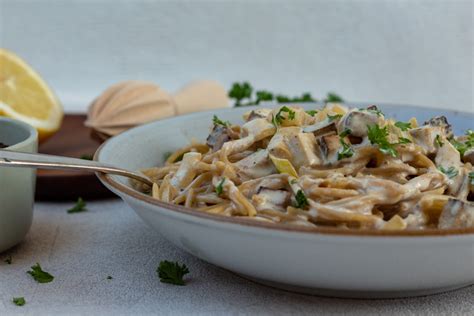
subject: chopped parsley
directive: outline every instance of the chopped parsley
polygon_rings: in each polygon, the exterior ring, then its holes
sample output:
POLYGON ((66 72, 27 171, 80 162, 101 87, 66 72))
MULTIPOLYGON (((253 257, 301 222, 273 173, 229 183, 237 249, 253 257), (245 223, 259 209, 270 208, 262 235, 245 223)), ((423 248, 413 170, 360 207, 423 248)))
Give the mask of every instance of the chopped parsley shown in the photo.
POLYGON ((223 192, 223 185, 225 181, 225 176, 219 183, 216 187, 215 190, 217 194, 217 195, 221 195, 223 192))
POLYGON ((453 146, 460 152, 461 156, 464 156, 465 152, 473 148, 474 148, 474 131, 470 130, 467 130, 465 134, 468 138, 463 142, 458 141, 453 138, 450 141, 453 146))
POLYGON ((347 127, 344 131, 339 134, 340 139, 341 138, 344 138, 349 135, 350 135, 352 131, 348 128, 347 127))
POLYGON ((288 113, 288 120, 294 120, 295 118, 295 112, 286 106, 282 106, 284 107, 280 108, 276 115, 272 116, 272 122, 275 127, 278 128, 278 126, 280 126, 285 118, 285 117, 281 114, 285 112, 288 113))
POLYGON ((351 134, 351 130, 347 128, 344 131, 339 134, 339 141, 342 146, 342 150, 338 152, 338 157, 337 155, 338 160, 339 160, 352 157, 354 153, 353 149, 352 148, 349 144, 344 141, 344 138, 351 134))
POLYGON ((333 115, 327 114, 327 117, 329 120, 331 122, 335 120, 339 119, 344 115, 340 114, 337 114, 333 115))
POLYGON ((25 305, 26 301, 24 298, 25 297, 14 297, 12 300, 13 303, 18 306, 22 306, 25 305))
POLYGON ((405 122, 397 121, 395 124, 395 126, 399 128, 399 129, 403 131, 407 131, 407 130, 412 128, 410 122, 406 122, 405 124, 405 122))
POLYGON ((12 264, 12 256, 11 255, 7 257, 4 261, 6 263, 10 265, 12 264))
POLYGON ((297 180, 296 179, 292 179, 290 182, 290 184, 296 184, 297 182, 297 180))
POLYGON ((213 121, 214 125, 220 125, 226 127, 230 126, 230 122, 228 121, 223 121, 219 119, 216 115, 213 115, 213 121))
POLYGON ((402 137, 399 137, 399 141, 398 144, 405 144, 412 143, 412 141, 410 139, 402 137))
POLYGON ((31 271, 27 271, 27 273, 31 275, 34 279, 36 281, 39 283, 48 283, 52 281, 53 281, 54 277, 49 273, 45 271, 43 271, 39 263, 35 263, 37 264, 31 267, 32 270, 31 271))
POLYGON ((189 271, 185 264, 181 265, 177 262, 171 262, 164 260, 166 261, 161 261, 157 270, 159 278, 161 282, 166 283, 183 286, 185 283, 183 279, 184 275, 189 273, 189 271))
POLYGON ((451 179, 457 176, 459 172, 458 171, 454 166, 452 166, 447 169, 445 169, 445 168, 441 166, 437 168, 439 169, 439 170, 451 179))
POLYGON ((333 92, 329 92, 327 95, 326 99, 323 101, 326 103, 342 103, 345 101, 340 96, 333 92))
POLYGON ((307 206, 309 206, 309 204, 305 195, 303 191, 301 190, 302 189, 298 190, 295 196, 296 203, 296 207, 299 208, 303 208, 307 206))
POLYGON ((80 159, 87 160, 93 160, 93 155, 89 154, 84 154, 82 155, 81 155, 80 159))
POLYGON ((444 144, 444 143, 441 139, 440 135, 438 134, 437 134, 435 139, 435 143, 436 143, 438 147, 442 147, 444 144))
POLYGON ((87 211, 86 204, 86 202, 80 197, 79 197, 75 205, 71 208, 67 210, 67 213, 77 213, 87 211))
POLYGON ((471 185, 474 185, 474 171, 471 171, 468 175, 468 176, 470 180, 471 185))
POLYGON ((318 112, 317 110, 310 110, 306 111, 307 115, 308 113, 309 115, 314 117, 318 112))
POLYGON ((382 128, 376 124, 367 126, 368 133, 368 137, 371 143, 378 145, 380 151, 385 154, 391 155, 392 157, 396 157, 397 153, 394 147, 395 144, 390 143, 387 138, 389 134, 388 130, 386 126, 382 128))

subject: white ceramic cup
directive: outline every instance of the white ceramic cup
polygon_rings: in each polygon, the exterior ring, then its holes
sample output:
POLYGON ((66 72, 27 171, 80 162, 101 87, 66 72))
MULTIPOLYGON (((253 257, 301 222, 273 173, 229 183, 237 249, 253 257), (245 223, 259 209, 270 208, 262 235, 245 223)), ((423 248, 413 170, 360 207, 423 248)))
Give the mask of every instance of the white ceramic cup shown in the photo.
MULTIPOLYGON (((22 168, 0 167, 0 252, 7 250, 22 241, 28 232, 32 223, 36 173, 36 169, 22 168)), ((38 137, 37 132, 34 128, 25 123, 16 120, 0 117, 0 142, 8 146, 5 150, 33 153, 37 152, 38 137)))

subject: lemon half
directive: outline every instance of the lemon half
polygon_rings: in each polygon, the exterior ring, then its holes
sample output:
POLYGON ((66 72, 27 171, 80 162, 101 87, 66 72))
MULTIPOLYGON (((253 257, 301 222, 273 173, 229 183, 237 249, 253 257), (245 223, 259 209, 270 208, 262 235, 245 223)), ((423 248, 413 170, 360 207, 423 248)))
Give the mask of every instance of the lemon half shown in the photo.
POLYGON ((23 121, 35 127, 38 131, 40 141, 43 141, 57 131, 61 124, 63 116, 63 109, 58 99, 52 91, 36 71, 31 68, 26 62, 12 52, 0 48, 0 116, 5 116, 23 121))

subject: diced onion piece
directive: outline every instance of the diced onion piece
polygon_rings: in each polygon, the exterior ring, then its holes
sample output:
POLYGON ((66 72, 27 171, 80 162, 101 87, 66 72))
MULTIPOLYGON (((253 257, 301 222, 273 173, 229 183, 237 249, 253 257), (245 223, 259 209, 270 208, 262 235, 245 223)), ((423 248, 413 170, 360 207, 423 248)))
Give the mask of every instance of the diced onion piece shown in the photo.
POLYGON ((287 174, 294 177, 298 177, 298 175, 295 169, 289 160, 275 157, 276 156, 270 155, 269 156, 279 173, 282 173, 287 174))

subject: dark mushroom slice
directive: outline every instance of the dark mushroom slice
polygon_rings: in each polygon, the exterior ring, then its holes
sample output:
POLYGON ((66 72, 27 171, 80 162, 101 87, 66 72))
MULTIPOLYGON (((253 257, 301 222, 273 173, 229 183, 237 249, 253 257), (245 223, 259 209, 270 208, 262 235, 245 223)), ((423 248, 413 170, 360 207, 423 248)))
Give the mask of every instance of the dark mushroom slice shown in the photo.
POLYGON ((337 130, 336 125, 334 121, 330 122, 326 120, 325 121, 319 122, 315 124, 303 127, 303 132, 306 133, 313 133, 315 137, 317 137, 330 134, 336 134, 337 130))
POLYGON ((469 228, 474 227, 474 203, 469 202, 465 202, 457 199, 449 199, 445 205, 439 219, 438 228, 444 229, 455 228, 469 228))
POLYGON ((223 144, 231 139, 228 132, 228 127, 226 127, 219 125, 214 125, 213 129, 209 135, 206 140, 206 143, 212 150, 214 152, 222 148, 223 144))
POLYGON ((339 122, 338 129, 340 133, 347 129, 351 130, 351 135, 356 137, 360 137, 362 138, 367 136, 367 126, 377 124, 380 122, 381 118, 376 112, 353 109, 344 115, 339 122))
POLYGON ((338 152, 341 146, 340 142, 339 137, 338 135, 327 135, 321 137, 317 139, 317 144, 319 145, 319 149, 322 156, 322 160, 326 163, 333 161, 337 156, 337 152, 338 152))
POLYGON ((466 151, 465 152, 463 156, 463 161, 466 163, 472 163, 470 164, 474 165, 474 148, 472 148, 466 151))
POLYGON ((235 163, 234 166, 239 170, 239 174, 244 175, 250 179, 254 179, 264 177, 276 173, 276 170, 273 164, 269 158, 268 151, 266 150, 259 150, 241 160, 235 163))
POLYGON ((444 116, 436 116, 424 122, 424 125, 434 126, 441 127, 443 131, 443 135, 447 138, 449 139, 449 138, 453 137, 452 127, 451 126, 448 122, 447 118, 444 116))
POLYGON ((272 113, 272 110, 270 109, 255 109, 257 110, 253 110, 249 113, 244 114, 244 118, 247 122, 258 118, 267 118, 270 113, 272 113))

